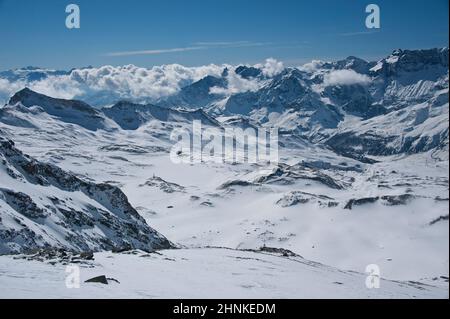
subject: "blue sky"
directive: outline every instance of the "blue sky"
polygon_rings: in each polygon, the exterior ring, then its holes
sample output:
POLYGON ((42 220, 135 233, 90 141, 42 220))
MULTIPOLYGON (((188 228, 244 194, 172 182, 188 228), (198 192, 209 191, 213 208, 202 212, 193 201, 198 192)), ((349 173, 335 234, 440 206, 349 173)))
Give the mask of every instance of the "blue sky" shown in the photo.
POLYGON ((424 48, 448 46, 448 0, 350 0, 276 0, 123 0, 0 0, 0 70, 31 65, 62 69, 92 65, 96 66, 108 64, 115 65, 133 64, 146 67, 170 63, 178 63, 189 66, 217 63, 258 63, 269 57, 281 60, 287 65, 298 65, 314 59, 333 60, 353 55, 372 60, 385 56, 397 48, 424 48), (365 28, 365 6, 370 3, 379 4, 381 11, 381 29, 376 32, 365 28), (79 4, 81 11, 81 28, 69 30, 65 26, 65 7, 70 3, 79 4), (138 54, 122 54, 136 51, 148 51, 138 54))

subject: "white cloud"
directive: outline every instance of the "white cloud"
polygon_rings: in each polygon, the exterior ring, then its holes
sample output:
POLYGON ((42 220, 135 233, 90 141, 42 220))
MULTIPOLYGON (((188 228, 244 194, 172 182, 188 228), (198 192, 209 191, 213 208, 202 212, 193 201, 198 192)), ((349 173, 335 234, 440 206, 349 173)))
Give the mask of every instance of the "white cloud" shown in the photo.
POLYGON ((332 71, 324 75, 324 79, 323 84, 326 86, 344 85, 363 84, 367 84, 372 80, 366 75, 358 73, 352 70, 332 70, 332 71))
POLYGON ((0 78, 0 106, 7 103, 8 99, 16 92, 24 88, 25 87, 25 83, 23 81, 19 81, 11 82, 10 81, 6 79, 0 78))
POLYGON ((312 73, 316 71, 322 67, 325 62, 324 62, 320 60, 312 60, 312 61, 303 65, 297 68, 300 70, 305 72, 312 73))
POLYGON ((210 89, 210 93, 212 94, 229 95, 243 92, 254 91, 258 90, 262 86, 262 82, 256 79, 244 79, 239 75, 235 73, 234 68, 231 68, 228 73, 227 78, 228 83, 226 88, 220 87, 214 87, 210 89))
MULTIPOLYGON (((213 64, 196 67, 187 67, 177 64, 172 64, 147 68, 143 68, 132 65, 128 65, 116 67, 108 65, 96 68, 75 69, 64 75, 51 75, 40 80, 31 81, 25 80, 30 71, 17 72, 15 76, 20 76, 20 80, 10 80, 6 78, 0 78, 0 104, 6 103, 11 96, 22 88, 27 87, 40 93, 58 98, 82 100, 94 106, 104 106, 113 104, 119 100, 124 99, 139 103, 151 103, 176 93, 183 87, 201 79, 208 75, 220 77, 224 68, 229 67, 228 88, 212 88, 211 93, 228 95, 239 92, 254 91, 260 88, 265 83, 257 79, 245 79, 234 72, 235 67, 228 65, 217 65, 213 64)), ((283 64, 275 59, 267 59, 265 63, 254 67, 260 67, 265 75, 274 76, 283 70, 283 64)))
POLYGON ((83 91, 79 84, 72 80, 66 76, 51 76, 46 79, 39 81, 34 81, 26 84, 26 86, 35 91, 52 97, 66 99, 71 99, 83 95, 83 91))
POLYGON ((208 75, 220 76, 225 65, 208 65, 197 67, 186 67, 176 64, 157 66, 149 69, 137 67, 133 65, 128 65, 119 67, 109 66, 104 66, 97 68, 76 69, 67 75, 50 76, 44 79, 30 82, 23 80, 10 82, 6 79, 0 79, 0 102, 6 102, 10 96, 22 88, 27 87, 40 93, 59 98, 72 99, 79 99, 96 106, 101 106, 111 104, 121 99, 127 99, 137 102, 152 102, 175 93, 183 87, 208 75))
POLYGON ((264 64, 258 64, 254 67, 261 68, 263 73, 265 76, 272 77, 282 72, 284 68, 283 63, 273 58, 267 58, 264 64))
POLYGON ((125 56, 146 55, 155 55, 169 53, 183 52, 199 50, 206 50, 214 48, 236 48, 258 46, 270 45, 271 43, 260 42, 240 41, 233 42, 199 42, 195 43, 190 46, 174 48, 157 49, 143 50, 131 51, 111 52, 106 54, 106 56, 115 57, 125 56))
POLYGON ((194 46, 192 47, 186 47, 176 48, 164 49, 144 50, 136 51, 132 51, 114 52, 106 54, 106 56, 124 56, 145 55, 153 55, 167 53, 181 52, 197 50, 205 49, 208 47, 200 46, 194 46))

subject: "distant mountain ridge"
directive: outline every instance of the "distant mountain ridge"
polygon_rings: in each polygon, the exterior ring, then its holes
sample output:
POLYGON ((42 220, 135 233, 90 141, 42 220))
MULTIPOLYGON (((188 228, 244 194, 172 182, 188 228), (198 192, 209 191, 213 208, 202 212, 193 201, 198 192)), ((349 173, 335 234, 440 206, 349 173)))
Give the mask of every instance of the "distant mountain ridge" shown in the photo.
POLYGON ((448 145, 448 62, 448 47, 424 50, 398 50, 377 62, 368 62, 353 56, 334 62, 318 62, 298 68, 285 68, 269 75, 264 71, 263 66, 248 66, 226 67, 218 74, 205 76, 183 87, 179 91, 153 103, 139 104, 123 100, 101 110, 81 101, 54 99, 27 89, 17 92, 0 112, 0 120, 13 124, 14 112, 10 109, 16 104, 30 109, 35 106, 60 120, 82 126, 90 130, 107 129, 118 129, 135 130, 151 120, 163 122, 188 122, 195 119, 204 121, 206 125, 220 125, 219 119, 234 118, 251 127, 278 127, 281 133, 290 134, 321 144, 329 145, 342 154, 355 154, 384 155, 421 152, 448 145))

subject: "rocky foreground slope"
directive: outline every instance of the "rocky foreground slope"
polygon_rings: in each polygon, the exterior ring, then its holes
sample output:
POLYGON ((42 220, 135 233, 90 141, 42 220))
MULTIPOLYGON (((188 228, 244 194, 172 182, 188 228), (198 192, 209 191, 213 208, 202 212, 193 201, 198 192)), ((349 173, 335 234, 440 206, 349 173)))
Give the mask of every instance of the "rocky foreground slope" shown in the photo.
POLYGON ((19 253, 27 252, 41 248, 63 248, 70 251, 93 251, 137 248, 147 251, 157 249, 168 248, 172 246, 168 240, 147 225, 145 221, 130 204, 124 193, 118 188, 105 183, 99 184, 85 181, 53 165, 39 162, 19 151, 11 140, 5 139, 0 130, 0 254, 19 253))

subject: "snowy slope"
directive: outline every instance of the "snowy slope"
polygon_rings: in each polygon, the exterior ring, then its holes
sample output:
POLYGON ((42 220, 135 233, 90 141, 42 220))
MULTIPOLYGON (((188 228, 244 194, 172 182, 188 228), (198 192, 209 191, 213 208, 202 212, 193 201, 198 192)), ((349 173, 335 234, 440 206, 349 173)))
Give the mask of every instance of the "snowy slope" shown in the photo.
POLYGON ((75 173, 82 178, 100 183, 106 182, 120 187, 140 214, 154 227, 173 241, 184 246, 201 247, 205 245, 224 246, 234 248, 256 248, 265 244, 289 249, 310 259, 346 269, 362 269, 368 264, 375 262, 381 266, 387 278, 415 280, 448 274, 448 212, 448 160, 436 160, 435 151, 411 156, 376 158, 380 163, 370 164, 338 155, 328 148, 308 142, 293 135, 282 135, 280 142, 280 163, 279 167, 245 164, 174 164, 167 158, 171 143, 168 139, 172 126, 189 125, 184 120, 164 122, 152 120, 135 130, 98 131, 94 132, 49 118, 32 116, 14 109, 16 117, 22 116, 33 124, 33 128, 0 123, 4 132, 28 153, 43 161, 53 163, 75 173), (350 201, 356 201, 351 210, 346 208, 350 201))
MULTIPOLYGON (((157 272, 171 264, 170 274, 183 279, 183 267, 205 270, 211 277, 231 281, 217 296, 308 297, 335 296, 362 297, 448 297, 449 242, 448 211, 449 164, 448 157, 448 48, 427 50, 397 50, 378 62, 369 62, 353 57, 334 62, 316 62, 297 68, 279 68, 270 73, 263 65, 213 68, 203 75, 199 70, 177 79, 177 88, 166 96, 143 101, 138 95, 128 101, 108 100, 107 107, 95 108, 81 101, 56 99, 28 90, 19 91, 0 111, 0 128, 4 137, 14 141, 17 148, 40 161, 61 167, 70 176, 90 185, 111 184, 125 194, 131 211, 139 213, 145 221, 175 243, 188 249, 163 252, 164 258, 153 254, 154 265, 146 264, 144 256, 96 254, 97 266, 85 276, 95 275, 97 270, 108 269, 111 276, 125 278, 118 291, 84 287, 94 298, 101 291, 124 297, 131 296, 172 297, 172 292, 158 288, 169 284, 179 296, 197 297, 163 276, 159 284, 149 289, 149 283, 124 272, 124 268, 137 272, 146 266, 157 272), (201 120, 204 127, 279 127, 279 164, 214 163, 174 164, 169 157, 171 146, 170 134, 174 128, 192 128, 192 120, 201 120), (366 290, 362 274, 343 272, 335 269, 363 272, 368 264, 378 264, 383 278, 427 283, 441 288, 386 281, 386 290, 366 290), (304 257, 301 268, 291 267, 292 259, 261 255, 239 249, 257 249, 263 245, 287 249, 304 257), (229 254, 257 269, 256 273, 246 272, 236 282, 223 274, 241 272, 239 265, 225 262, 229 254), (271 262, 275 265, 266 279, 264 265, 271 262), (298 289, 298 285, 312 286, 311 282, 325 289, 298 289), (226 247, 239 250, 210 250, 204 246, 226 247), (313 260, 333 267, 318 266, 304 260, 313 260)), ((117 215, 96 198, 80 190, 69 190, 59 184, 38 185, 24 176, 23 183, 11 177, 6 169, 13 164, 7 159, 0 184, 0 188, 26 193, 37 206, 85 212, 90 207, 117 215), (53 196, 59 199, 70 198, 74 201, 56 205, 47 198, 53 196)), ((58 287, 62 276, 58 271, 35 284, 49 285, 48 296, 78 296, 58 287)), ((72 232, 97 250, 107 250, 118 244, 98 245, 98 233, 70 228, 72 232)), ((22 272, 28 262, 33 263, 33 271, 46 270, 48 265, 0 257, 0 265, 22 272)), ((11 275, 0 277, 6 285, 15 287, 17 296, 33 296, 35 292, 18 284, 11 275)), ((7 214, 17 216, 6 194, 0 203, 7 214)), ((86 246, 60 241, 71 249, 84 250, 86 246)), ((210 280, 199 278, 193 284, 202 289, 210 280)), ((43 236, 49 244, 59 246, 59 242, 43 236)), ((147 229, 140 217, 133 214, 143 228, 147 229)), ((129 72, 135 77, 137 70, 130 67, 129 72)), ((57 212, 54 216, 58 221, 63 216, 57 212)), ((134 247, 144 249, 139 242, 134 247)))
POLYGON ((379 289, 367 289, 365 283, 368 275, 360 272, 344 271, 307 260, 299 256, 284 257, 279 254, 225 249, 210 248, 208 249, 188 249, 161 251, 157 254, 146 254, 137 250, 127 254, 99 253, 95 254, 95 260, 81 265, 80 276, 80 288, 67 289, 65 285, 67 275, 64 265, 17 259, 5 256, 0 256, 0 285, 9 289, 0 291, 0 298, 155 298, 289 298, 400 298, 404 299, 421 298, 448 298, 448 283, 441 279, 426 283, 381 280, 379 289), (87 283, 83 281, 103 274, 110 279, 107 285, 96 283, 87 283))

